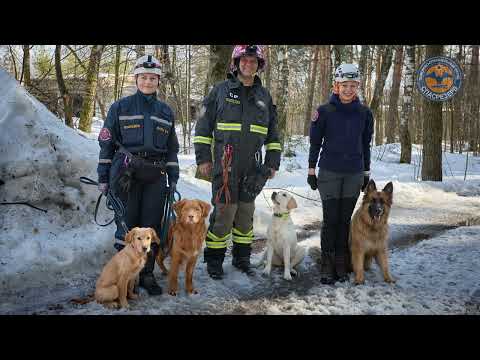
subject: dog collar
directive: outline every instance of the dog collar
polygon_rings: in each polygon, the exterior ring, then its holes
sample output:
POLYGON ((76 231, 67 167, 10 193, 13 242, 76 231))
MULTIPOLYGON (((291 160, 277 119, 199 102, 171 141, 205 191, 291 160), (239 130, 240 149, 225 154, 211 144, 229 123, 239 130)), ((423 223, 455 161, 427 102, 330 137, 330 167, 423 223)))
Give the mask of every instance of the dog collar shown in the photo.
POLYGON ((289 216, 289 212, 285 212, 287 213, 273 213, 274 216, 279 217, 283 219, 287 219, 289 216))

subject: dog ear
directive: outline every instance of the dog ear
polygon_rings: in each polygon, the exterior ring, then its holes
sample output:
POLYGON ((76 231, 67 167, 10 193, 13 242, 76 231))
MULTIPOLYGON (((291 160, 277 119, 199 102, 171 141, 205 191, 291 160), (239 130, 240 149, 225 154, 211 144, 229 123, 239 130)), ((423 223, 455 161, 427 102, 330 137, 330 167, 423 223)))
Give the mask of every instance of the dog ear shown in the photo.
POLYGON ((287 209, 290 210, 298 207, 297 204, 297 203, 294 197, 291 197, 287 205, 287 209))
POLYGON ((204 201, 198 200, 199 203, 201 208, 202 208, 202 215, 205 219, 207 217, 210 211, 211 207, 212 206, 208 203, 204 201))
POLYGON ((136 227, 132 229, 126 234, 125 238, 125 242, 127 243, 131 243, 133 240, 137 227, 136 227))
POLYGON ((393 197, 393 184, 394 183, 390 182, 386 184, 382 191, 386 193, 388 197, 389 201, 389 205, 393 204, 392 203, 393 197))
POLYGON ((182 209, 186 202, 186 199, 181 199, 183 200, 178 201, 173 204, 173 208, 178 217, 179 216, 182 210, 182 209))
POLYGON ((160 240, 155 230, 156 229, 150 228, 151 238, 152 236, 152 242, 157 243, 159 246, 160 244, 160 240))
POLYGON ((370 179, 367 185, 366 191, 367 189, 366 193, 371 193, 369 192, 375 191, 377 190, 376 185, 373 179, 370 179))

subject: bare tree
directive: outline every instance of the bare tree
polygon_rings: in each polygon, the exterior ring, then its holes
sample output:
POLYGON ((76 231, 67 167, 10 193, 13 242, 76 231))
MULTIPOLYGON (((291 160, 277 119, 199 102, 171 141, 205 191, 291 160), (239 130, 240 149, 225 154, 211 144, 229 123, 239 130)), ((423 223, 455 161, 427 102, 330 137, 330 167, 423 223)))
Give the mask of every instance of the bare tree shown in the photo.
POLYGON ((233 45, 210 45, 209 69, 205 86, 205 96, 208 94, 210 87, 218 82, 223 81, 226 77, 228 70, 233 49, 233 45))
POLYGON ((404 88, 402 100, 403 100, 399 126, 401 147, 400 163, 411 163, 411 157, 412 147, 409 126, 411 122, 412 112, 412 97, 414 84, 415 58, 415 45, 407 45, 405 49, 405 55, 404 68, 405 66, 404 88))
POLYGON ((91 50, 89 63, 86 78, 86 84, 85 95, 80 116, 79 125, 79 129, 85 132, 90 132, 93 114, 99 68, 101 56, 104 49, 104 45, 93 45, 91 50))
POLYGON ((312 116, 312 112, 313 100, 315 89, 318 62, 320 47, 319 45, 315 45, 313 49, 313 55, 312 66, 311 77, 309 82, 309 86, 307 94, 307 100, 305 114, 305 119, 303 132, 306 137, 309 133, 309 130, 312 116))
POLYGON ((366 103, 366 94, 365 90, 367 67, 367 60, 369 52, 369 45, 361 45, 360 59, 359 63, 360 81, 361 79, 359 95, 360 95, 360 100, 364 103, 366 103))
POLYGON ((387 143, 395 143, 395 135, 397 126, 398 112, 398 106, 399 92, 401 80, 402 71, 403 55, 403 46, 399 45, 395 51, 394 67, 393 78, 392 86, 389 98, 389 102, 388 115, 386 119, 386 125, 385 127, 386 131, 387 143))
POLYGON ((119 73, 120 69, 121 51, 121 45, 116 45, 115 65, 115 69, 114 90, 114 101, 117 101, 119 97, 119 73))
POLYGON ((392 46, 387 46, 383 45, 379 47, 377 55, 381 57, 380 69, 376 68, 376 77, 375 88, 373 96, 370 104, 370 108, 372 112, 376 123, 375 132, 375 145, 383 144, 383 133, 381 130, 381 124, 382 118, 379 112, 379 108, 382 102, 383 92, 386 79, 392 62, 393 48, 392 46))
MULTIPOLYGON (((422 165, 422 181, 442 181, 442 111, 442 103, 431 101, 425 98, 423 100, 424 113, 423 130, 423 142, 422 165)), ((426 59, 433 57, 443 55, 443 45, 427 45, 426 50, 426 59)))
POLYGON ((30 60, 30 49, 31 49, 30 45, 23 45, 23 59, 22 70, 22 74, 20 78, 21 83, 23 79, 24 87, 28 89, 31 85, 31 81, 30 60))
POLYGON ((277 92, 278 96, 277 103, 278 127, 280 142, 283 146, 285 139, 286 131, 287 109, 286 104, 288 97, 289 74, 288 57, 288 51, 289 53, 288 45, 281 45, 278 50, 278 62, 280 65, 280 80, 278 83, 277 92))
POLYGON ((145 55, 145 51, 146 49, 145 45, 135 45, 136 57, 137 59, 145 55))
POLYGON ((73 128, 73 116, 72 99, 65 84, 61 64, 61 51, 62 45, 56 45, 55 50, 55 66, 56 76, 58 87, 63 103, 65 122, 66 125, 73 128))

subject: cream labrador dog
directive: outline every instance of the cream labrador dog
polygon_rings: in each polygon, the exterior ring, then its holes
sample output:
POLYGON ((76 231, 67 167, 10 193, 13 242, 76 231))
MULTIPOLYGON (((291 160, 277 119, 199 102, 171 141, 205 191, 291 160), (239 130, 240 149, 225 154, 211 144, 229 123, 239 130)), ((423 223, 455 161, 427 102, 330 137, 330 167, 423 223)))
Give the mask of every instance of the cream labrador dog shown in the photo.
POLYGON ((260 264, 266 263, 263 274, 269 276, 271 271, 272 265, 279 266, 284 266, 284 279, 291 280, 293 275, 297 275, 297 271, 294 269, 303 259, 305 255, 305 248, 297 245, 297 237, 293 222, 290 216, 290 210, 297 208, 297 204, 294 198, 286 192, 273 193, 271 197, 274 205, 272 220, 267 230, 267 247, 262 256, 260 264))

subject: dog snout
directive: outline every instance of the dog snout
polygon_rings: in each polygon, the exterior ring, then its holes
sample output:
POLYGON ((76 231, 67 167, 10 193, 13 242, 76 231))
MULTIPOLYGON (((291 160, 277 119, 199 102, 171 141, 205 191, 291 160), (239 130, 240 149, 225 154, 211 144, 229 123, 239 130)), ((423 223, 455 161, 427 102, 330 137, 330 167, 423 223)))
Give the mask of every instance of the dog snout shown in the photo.
POLYGON ((146 246, 142 246, 143 253, 144 252, 148 252, 148 247, 146 246))
POLYGON ((271 196, 271 199, 274 200, 276 199, 277 193, 275 192, 273 192, 271 196))

